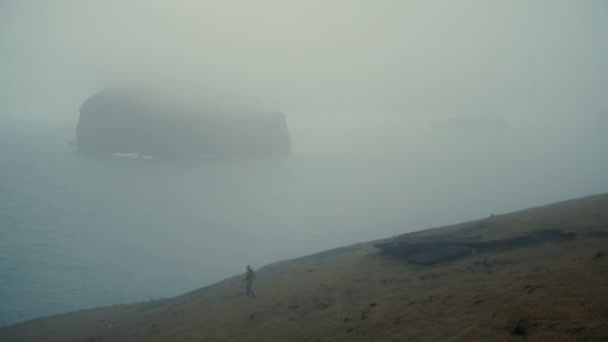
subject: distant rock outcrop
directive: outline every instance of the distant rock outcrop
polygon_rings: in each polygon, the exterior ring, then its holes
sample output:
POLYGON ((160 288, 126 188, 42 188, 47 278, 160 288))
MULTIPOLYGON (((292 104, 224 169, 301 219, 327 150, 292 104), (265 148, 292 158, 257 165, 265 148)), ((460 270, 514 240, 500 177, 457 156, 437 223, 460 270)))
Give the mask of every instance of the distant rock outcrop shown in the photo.
POLYGON ((473 131, 501 131, 509 128, 509 124, 507 120, 500 116, 494 115, 469 115, 467 116, 462 116, 454 117, 434 122, 433 127, 450 130, 473 131))
POLYGON ((375 247, 389 254, 406 257, 409 263, 421 265, 430 265, 470 255, 477 252, 484 252, 504 248, 522 247, 551 241, 556 242, 570 240, 575 238, 577 234, 571 233, 565 233, 556 229, 547 229, 534 232, 528 235, 514 237, 507 239, 484 241, 469 241, 443 237, 432 237, 413 239, 407 239, 377 243, 375 247))
POLYGON ((161 158, 198 158, 221 157, 270 158, 283 158, 290 154, 290 141, 285 116, 279 113, 263 114, 233 114, 211 113, 196 109, 187 109, 176 104, 161 101, 154 97, 146 96, 139 92, 116 88, 107 88, 87 99, 82 105, 77 130, 77 147, 79 151, 88 154, 134 153, 161 158))

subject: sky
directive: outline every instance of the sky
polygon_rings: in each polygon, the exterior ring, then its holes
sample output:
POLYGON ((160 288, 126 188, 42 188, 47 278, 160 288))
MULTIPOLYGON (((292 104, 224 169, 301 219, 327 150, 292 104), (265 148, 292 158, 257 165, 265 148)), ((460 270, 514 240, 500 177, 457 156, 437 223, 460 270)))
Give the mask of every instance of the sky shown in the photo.
POLYGON ((0 1, 0 116, 30 120, 77 120, 80 103, 106 85, 127 82, 160 85, 180 84, 204 102, 238 103, 254 111, 280 111, 287 115, 296 151, 317 154, 392 154, 403 147, 414 152, 454 131, 503 131, 534 128, 567 139, 586 139, 589 131, 597 133, 608 128, 608 100, 603 91, 608 88, 608 4, 604 1, 390 1, 278 1, 161 1, 157 0, 105 1, 0 1))

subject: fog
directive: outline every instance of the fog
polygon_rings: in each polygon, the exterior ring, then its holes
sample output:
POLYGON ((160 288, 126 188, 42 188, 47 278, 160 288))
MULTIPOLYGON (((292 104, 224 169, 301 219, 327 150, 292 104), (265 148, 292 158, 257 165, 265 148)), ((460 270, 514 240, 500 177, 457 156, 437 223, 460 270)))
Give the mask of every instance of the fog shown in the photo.
MULTIPOLYGON (((424 1, 228 1, 219 3, 210 1, 3 1, 0 5, 0 96, 2 116, 30 120, 62 120, 75 124, 82 100, 109 84, 134 81, 153 85, 174 84, 188 85, 190 93, 206 100, 228 104, 241 103, 250 110, 286 112, 295 153, 332 158, 378 158, 410 167, 430 158, 455 158, 459 169, 468 165, 493 164, 486 158, 513 158, 508 164, 515 169, 550 158, 564 159, 590 174, 605 165, 603 132, 608 128, 608 100, 603 91, 608 86, 608 43, 606 39, 608 6, 604 1, 511 1, 507 3, 468 1, 431 3, 424 1), (440 123, 461 120, 457 127, 440 123)), ((582 192, 593 191, 591 184, 582 192)))
MULTIPOLYGON (((13 132, 27 132, 17 140, 4 137, 3 151, 24 145, 37 156, 69 150, 82 101, 106 86, 118 83, 136 83, 186 93, 210 107, 221 106, 256 112, 282 112, 287 116, 293 155, 284 163, 243 165, 218 161, 208 165, 160 164, 132 161, 115 169, 100 161, 60 167, 63 172, 102 170, 109 173, 83 182, 97 193, 125 171, 129 181, 110 198, 118 199, 125 193, 140 212, 161 215, 173 200, 186 208, 173 214, 180 222, 163 222, 185 235, 181 228, 207 218, 191 216, 199 202, 212 209, 219 226, 249 221, 259 234, 248 249, 257 265, 333 247, 451 223, 455 223, 570 198, 608 191, 608 96, 608 4, 604 1, 303 1, 16 1, 0 1, 0 124, 13 132), (199 182, 213 184, 205 196, 174 182, 185 174, 193 180, 201 168, 206 172, 199 182), (273 249, 272 242, 277 235, 286 245, 273 249), (232 211, 236 203, 246 209, 232 211), (25 136, 37 138, 24 144, 25 136)), ((248 261, 244 256, 215 266, 213 275, 160 293, 168 295, 212 282, 235 271, 248 261)), ((35 161, 40 169, 34 182, 45 183, 46 163, 35 161)), ((126 297, 103 299, 101 304, 142 298, 126 297)), ((136 220, 123 213, 125 221, 137 226, 136 220)), ((173 253, 185 246, 175 242, 173 253)), ((15 160, 6 157, 3 168, 15 160)), ((5 195, 4 206, 12 199, 5 195)))

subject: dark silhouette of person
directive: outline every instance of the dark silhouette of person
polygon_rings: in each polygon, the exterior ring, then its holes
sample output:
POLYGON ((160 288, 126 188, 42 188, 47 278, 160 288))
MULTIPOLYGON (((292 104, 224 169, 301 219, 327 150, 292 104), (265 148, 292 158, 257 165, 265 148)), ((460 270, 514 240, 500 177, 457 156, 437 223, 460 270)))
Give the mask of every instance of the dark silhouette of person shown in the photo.
POLYGON ((253 299, 255 296, 254 292, 252 290, 252 284, 254 279, 256 279, 255 275, 253 271, 250 266, 251 265, 247 265, 245 277, 245 278, 242 280, 246 282, 246 296, 251 296, 253 299))

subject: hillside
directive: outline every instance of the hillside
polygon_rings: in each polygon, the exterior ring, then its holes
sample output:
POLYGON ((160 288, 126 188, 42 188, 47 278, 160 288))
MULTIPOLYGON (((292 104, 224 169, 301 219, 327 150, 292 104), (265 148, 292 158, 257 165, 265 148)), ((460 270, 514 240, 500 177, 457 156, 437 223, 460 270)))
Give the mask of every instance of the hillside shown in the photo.
POLYGON ((301 258, 268 265, 257 271, 256 298, 245 297, 241 275, 174 298, 87 310, 37 319, 0 329, 0 341, 37 340, 111 341, 120 340, 159 341, 404 341, 408 340, 505 341, 608 341, 608 194, 602 194, 460 224, 427 230, 388 239, 393 242, 438 238, 456 241, 474 241, 473 253, 430 265, 416 265, 408 262, 408 258, 383 252, 374 246, 378 241, 349 246, 301 258), (558 231, 572 238, 519 245, 501 245, 497 248, 479 249, 480 243, 529 235, 541 231, 558 231))

